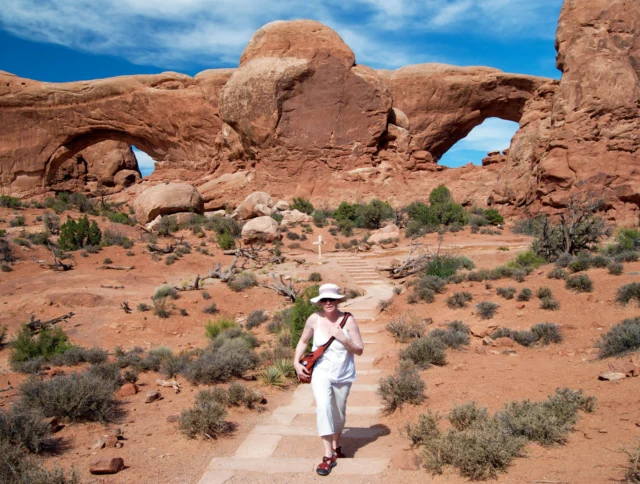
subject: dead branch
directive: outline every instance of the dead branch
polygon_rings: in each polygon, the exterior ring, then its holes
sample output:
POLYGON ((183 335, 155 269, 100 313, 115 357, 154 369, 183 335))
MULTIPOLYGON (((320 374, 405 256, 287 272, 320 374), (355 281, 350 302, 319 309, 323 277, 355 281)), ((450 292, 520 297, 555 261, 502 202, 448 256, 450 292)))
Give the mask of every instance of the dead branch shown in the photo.
POLYGON ((433 255, 425 252, 422 248, 421 244, 412 240, 410 244, 409 253, 406 258, 401 264, 392 266, 379 268, 379 270, 389 272, 389 277, 393 279, 401 279, 409 276, 421 271, 433 257, 433 255))
POLYGON ((120 285, 102 284, 101 283, 101 288, 121 289, 122 289, 126 286, 120 285))
POLYGON ((186 286, 174 286, 175 289, 179 291, 188 291, 197 290, 201 289, 200 284, 201 280, 202 280, 199 274, 195 278, 194 282, 186 286))
POLYGON ((69 313, 53 319, 46 321, 36 320, 34 316, 32 316, 27 326, 32 332, 37 333, 41 328, 50 326, 66 320, 70 318, 75 315, 73 312, 69 312, 69 313))
POLYGON ((99 269, 118 270, 122 270, 127 271, 131 270, 135 268, 135 266, 123 266, 107 265, 103 265, 97 268, 99 269))
POLYGON ((126 302, 122 302, 120 306, 124 311, 126 314, 130 314, 132 311, 128 304, 128 302, 124 301, 126 302))
POLYGON ((8 383, 8 386, 0 389, 0 392, 5 392, 13 389, 13 387, 10 382, 6 382, 8 383))
POLYGON ((40 264, 42 268, 49 269, 56 271, 70 271, 73 267, 73 263, 65 263, 61 261, 57 258, 52 246, 48 243, 48 247, 52 255, 53 263, 43 262, 40 264))
POLYGON ((166 247, 161 247, 155 244, 148 244, 147 247, 150 253, 156 253, 167 254, 172 253, 175 249, 175 245, 171 244, 170 244, 166 247))
POLYGON ((160 379, 157 379, 156 382, 157 385, 163 387, 172 387, 177 395, 181 390, 181 385, 176 381, 174 380, 168 381, 160 379))
POLYGON ((219 263, 216 263, 215 269, 210 269, 206 277, 207 278, 215 278, 219 279, 223 282, 228 282, 233 274, 239 257, 239 255, 236 251, 235 257, 232 263, 228 269, 223 272, 219 263))
POLYGON ((276 277, 274 273, 270 273, 274 281, 275 282, 269 283, 259 283, 260 286, 273 290, 277 293, 284 296, 288 298, 293 302, 295 302, 299 294, 300 290, 296 290, 291 280, 288 284, 284 281, 282 274, 279 277, 279 281, 276 277))

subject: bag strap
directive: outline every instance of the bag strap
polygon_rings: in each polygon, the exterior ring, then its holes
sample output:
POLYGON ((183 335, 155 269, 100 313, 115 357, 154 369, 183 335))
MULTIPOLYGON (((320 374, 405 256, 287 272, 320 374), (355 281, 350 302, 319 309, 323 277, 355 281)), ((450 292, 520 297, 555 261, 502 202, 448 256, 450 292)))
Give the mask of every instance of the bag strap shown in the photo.
MULTIPOLYGON (((324 345, 319 348, 323 348, 322 353, 320 354, 324 353, 335 339, 335 338, 333 335, 324 345)), ((351 314, 352 313, 346 312, 340 324, 340 328, 344 328, 346 324, 347 320, 351 314)))

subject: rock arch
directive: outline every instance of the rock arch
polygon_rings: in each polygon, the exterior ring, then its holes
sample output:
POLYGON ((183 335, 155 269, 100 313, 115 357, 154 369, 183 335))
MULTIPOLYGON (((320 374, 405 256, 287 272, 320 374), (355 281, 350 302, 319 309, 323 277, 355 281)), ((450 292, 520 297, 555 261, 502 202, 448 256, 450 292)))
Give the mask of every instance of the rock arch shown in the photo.
POLYGON ((408 118, 410 125, 411 142, 410 151, 428 151, 436 161, 457 142, 467 136, 471 130, 488 118, 494 117, 519 122, 524 112, 525 103, 532 98, 538 88, 550 80, 546 78, 505 73, 497 69, 485 67, 459 67, 441 64, 419 64, 401 68, 394 71, 382 70, 378 72, 391 89, 394 101, 394 108, 400 109, 408 118))

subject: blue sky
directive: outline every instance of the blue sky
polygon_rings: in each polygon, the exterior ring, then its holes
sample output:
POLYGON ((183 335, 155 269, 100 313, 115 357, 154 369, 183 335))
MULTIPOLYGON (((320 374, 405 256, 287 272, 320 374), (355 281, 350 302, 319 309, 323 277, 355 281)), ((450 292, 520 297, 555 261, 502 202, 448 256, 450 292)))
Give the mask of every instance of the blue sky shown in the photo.
MULTIPOLYGON (((0 69, 22 76, 43 81, 60 82, 142 73, 154 73, 170 70, 192 75, 207 68, 236 66, 241 52, 254 31, 266 23, 280 19, 312 18, 333 27, 353 49, 357 62, 376 68, 394 69, 403 65, 427 62, 440 62, 458 65, 485 65, 512 72, 558 78, 560 74, 555 68, 554 37, 562 0, 336 0, 299 1, 295 0, 168 0, 161 2, 142 0, 11 0, 0 9, 0 69)), ((478 163, 488 150, 507 148, 515 128, 513 123, 487 120, 447 153, 441 162, 450 166, 458 166, 468 161, 478 163)))

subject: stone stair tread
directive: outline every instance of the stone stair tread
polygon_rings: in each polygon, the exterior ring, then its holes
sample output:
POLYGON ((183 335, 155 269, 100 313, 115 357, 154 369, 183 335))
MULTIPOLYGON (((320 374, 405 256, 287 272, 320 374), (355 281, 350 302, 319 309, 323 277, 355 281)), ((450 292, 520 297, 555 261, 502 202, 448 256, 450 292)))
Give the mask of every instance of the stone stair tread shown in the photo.
MULTIPOLYGON (((233 470, 266 473, 306 473, 313 472, 318 464, 318 458, 277 458, 273 457, 263 458, 235 458, 224 457, 213 459, 199 484, 207 484, 220 481, 205 481, 206 474, 215 474, 215 471, 228 471, 233 470)), ((332 474, 344 474, 369 475, 382 473, 388 466, 391 460, 387 458, 353 458, 351 459, 341 459, 338 465, 332 470, 332 474)))

